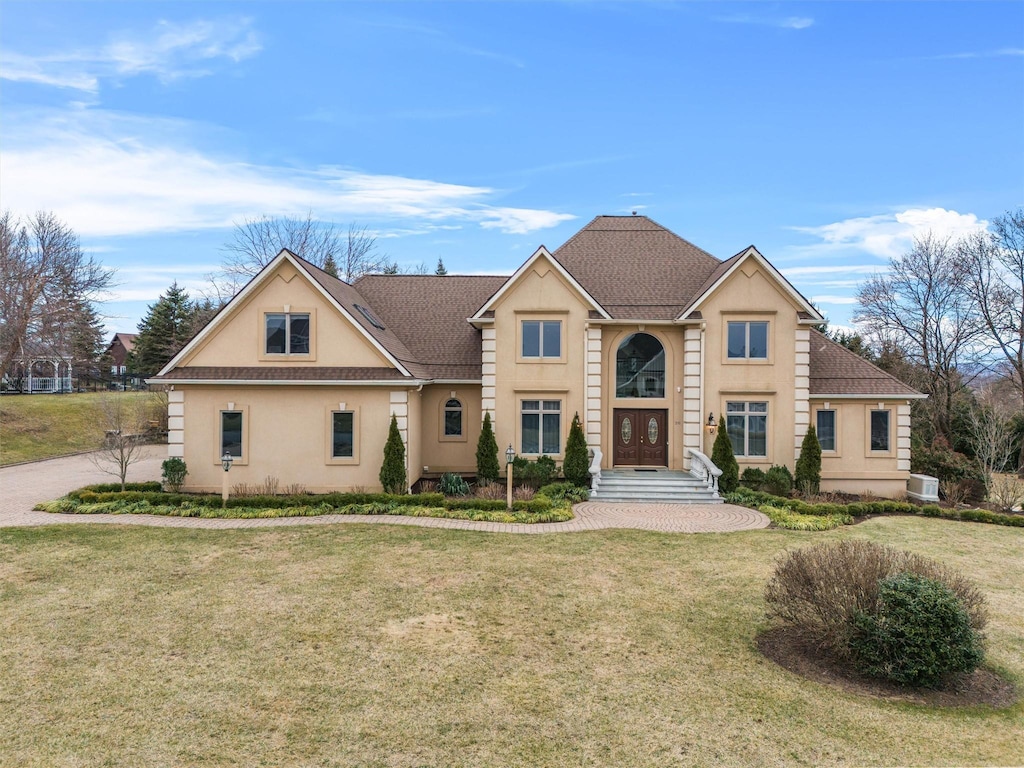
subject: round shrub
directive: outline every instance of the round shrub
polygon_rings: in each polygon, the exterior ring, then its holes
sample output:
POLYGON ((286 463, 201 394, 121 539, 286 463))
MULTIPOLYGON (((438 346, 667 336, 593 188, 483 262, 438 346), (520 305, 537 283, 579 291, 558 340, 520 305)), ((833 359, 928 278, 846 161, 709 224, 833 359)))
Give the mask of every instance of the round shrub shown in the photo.
POLYGON ((880 581, 877 604, 872 611, 857 613, 853 618, 849 647, 856 667, 863 673, 905 685, 928 687, 937 687, 950 676, 973 671, 983 659, 982 636, 972 626, 970 615, 951 589, 939 581, 912 573, 903 573, 880 581))
POLYGON ((164 482, 171 491, 175 493, 179 492, 188 473, 186 462, 181 457, 172 457, 163 461, 162 465, 162 477, 164 482))
POLYGON ((788 467, 781 465, 776 465, 769 468, 765 475, 765 489, 771 494, 782 497, 787 497, 793 489, 793 476, 788 467))
POLYGON ((769 616, 797 630, 802 637, 839 658, 849 658, 851 654, 849 642, 855 630, 854 619, 861 614, 874 614, 879 603, 880 582, 898 575, 908 573, 934 580, 942 584, 952 592, 969 616, 971 628, 980 633, 986 622, 984 597, 972 583, 960 574, 930 559, 873 542, 854 540, 812 546, 789 552, 778 564, 766 587, 765 597, 769 616))
POLYGON ((741 474, 740 481, 741 485, 752 490, 759 491, 765 485, 766 479, 765 473, 762 469, 755 467, 746 467, 741 474))

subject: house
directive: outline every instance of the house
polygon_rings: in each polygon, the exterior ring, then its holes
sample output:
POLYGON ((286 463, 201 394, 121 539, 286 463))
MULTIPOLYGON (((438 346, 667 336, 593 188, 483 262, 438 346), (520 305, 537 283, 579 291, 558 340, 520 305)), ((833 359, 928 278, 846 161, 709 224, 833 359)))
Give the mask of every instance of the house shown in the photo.
POLYGON ((135 340, 138 334, 120 333, 115 333, 105 353, 110 357, 111 363, 110 373, 112 377, 125 375, 128 371, 127 358, 133 350, 135 340))
POLYGON ((474 473, 476 445, 484 413, 491 413, 499 448, 511 445, 519 455, 561 457, 572 417, 578 413, 600 467, 693 470, 710 453, 716 427, 727 429, 741 467, 793 466, 808 425, 815 424, 823 448, 823 488, 890 496, 905 490, 910 468, 910 401, 922 395, 812 329, 823 317, 752 245, 723 262, 644 216, 598 216, 553 253, 541 246, 511 277, 367 275, 347 285, 285 249, 149 382, 169 386, 169 454, 185 458, 192 490, 217 490, 221 484, 221 454, 233 455, 232 482, 259 483, 268 475, 315 492, 379 486, 378 478, 390 417, 395 414, 406 449, 410 483, 445 472, 474 473))

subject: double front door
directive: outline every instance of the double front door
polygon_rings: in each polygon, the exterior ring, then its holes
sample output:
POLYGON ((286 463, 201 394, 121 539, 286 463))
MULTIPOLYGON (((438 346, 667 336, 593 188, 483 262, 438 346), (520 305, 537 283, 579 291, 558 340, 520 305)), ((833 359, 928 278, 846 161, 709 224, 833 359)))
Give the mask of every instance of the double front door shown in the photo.
POLYGON ((614 409, 614 449, 613 464, 617 466, 667 466, 667 432, 666 428, 667 410, 614 409))

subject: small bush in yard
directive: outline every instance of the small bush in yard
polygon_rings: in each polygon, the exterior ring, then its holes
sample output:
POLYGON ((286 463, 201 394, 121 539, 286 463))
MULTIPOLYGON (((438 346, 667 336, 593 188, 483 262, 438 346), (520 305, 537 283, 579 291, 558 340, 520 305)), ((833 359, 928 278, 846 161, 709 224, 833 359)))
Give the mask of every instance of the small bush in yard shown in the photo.
POLYGON ((586 439, 577 412, 574 416, 566 443, 562 469, 565 479, 569 482, 581 487, 590 487, 589 467, 590 463, 586 439))
POLYGON ((855 665, 862 673, 906 685, 925 687, 937 687, 952 675, 972 672, 983 659, 982 636, 972 625, 970 615, 952 590, 940 581, 911 573, 903 573, 879 581, 877 603, 871 610, 858 612, 853 618, 849 646, 855 665))
POLYGON ((820 489, 822 456, 821 449, 814 426, 810 426, 803 439, 799 457, 796 464, 795 479, 795 484, 800 493, 809 496, 817 494, 820 489))
POLYGON ((854 630, 854 618, 861 614, 874 614, 878 605, 881 581, 900 574, 909 573, 941 582, 954 594, 970 618, 970 624, 978 633, 984 628, 986 621, 984 597, 974 585, 960 574, 924 557, 871 542, 854 540, 813 546, 789 552, 777 566, 766 588, 765 599, 768 606, 768 615, 800 631, 801 635, 840 658, 848 658, 850 654, 849 642, 854 630))
POLYGON ((179 492, 188 473, 186 463, 181 457, 171 457, 162 462, 162 477, 164 482, 171 491, 175 493, 179 492))
POLYGON ((793 476, 788 467, 781 465, 776 465, 769 468, 765 475, 765 489, 770 493, 776 496, 787 497, 793 489, 793 476))
POLYGON ((383 461, 379 475, 381 485, 385 493, 402 494, 406 492, 407 477, 405 467, 405 447, 398 426, 396 417, 393 413, 384 450, 383 461))
POLYGON ((453 473, 445 473, 440 478, 438 484, 438 490, 446 496, 467 496, 470 492, 469 484, 460 475, 453 473))
POLYGON ((713 445, 711 460, 722 472, 718 482, 721 493, 730 493, 736 490, 739 484, 739 469, 728 434, 724 428, 720 428, 713 445))
POLYGON ((744 487, 759 492, 766 482, 765 472, 759 468, 755 467, 748 467, 744 469, 740 478, 740 484, 744 487))

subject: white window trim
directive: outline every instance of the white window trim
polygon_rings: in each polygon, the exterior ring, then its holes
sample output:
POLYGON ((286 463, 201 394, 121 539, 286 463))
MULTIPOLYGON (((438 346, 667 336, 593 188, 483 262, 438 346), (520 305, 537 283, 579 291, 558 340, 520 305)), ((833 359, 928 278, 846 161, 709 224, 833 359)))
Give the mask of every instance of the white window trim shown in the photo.
POLYGON ((549 312, 542 315, 518 315, 516 329, 516 359, 517 363, 534 364, 553 364, 566 363, 567 359, 566 355, 568 319, 568 314, 552 316, 549 312), (536 356, 527 356, 523 354, 524 335, 524 324, 528 322, 535 322, 541 324, 539 331, 540 355, 536 356), (544 356, 543 340, 544 336, 543 323, 559 323, 559 356, 544 356))
POLYGON ((438 441, 443 442, 468 442, 467 417, 467 411, 465 403, 465 398, 456 394, 441 398, 439 405, 438 441), (460 403, 461 423, 461 434, 457 435, 448 435, 445 433, 446 425, 446 415, 449 410, 447 403, 452 400, 456 400, 460 403))
POLYGON ((746 463, 770 463, 772 450, 771 429, 769 418, 772 408, 771 400, 763 399, 753 400, 727 400, 721 410, 723 421, 720 427, 728 432, 728 417, 733 416, 744 416, 744 451, 749 450, 749 421, 748 417, 752 415, 765 417, 765 455, 754 455, 735 453, 736 458, 742 460, 746 463), (764 403, 766 411, 762 412, 750 412, 749 405, 764 403), (744 408, 743 412, 728 411, 729 403, 743 404, 744 408))
POLYGON ((895 455, 894 423, 893 416, 895 408, 886 406, 884 407, 871 407, 865 408, 865 456, 878 458, 885 457, 890 457, 895 455), (887 413, 887 436, 888 448, 883 450, 876 450, 872 448, 872 413, 887 413))
POLYGON ((833 413, 833 425, 835 448, 829 451, 822 446, 822 453, 828 457, 837 457, 841 456, 841 446, 840 427, 839 408, 829 405, 828 407, 824 406, 814 408, 814 424, 820 445, 820 432, 818 429, 818 413, 824 411, 829 411, 833 413))
POLYGON ((265 362, 312 361, 316 361, 316 308, 281 306, 272 308, 266 306, 259 311, 260 323, 258 359, 265 362), (291 344, 290 331, 290 320, 293 315, 309 315, 309 353, 292 353, 287 351, 283 353, 267 353, 267 319, 269 315, 284 315, 286 319, 286 347, 291 344))
POLYGON ((325 463, 329 465, 358 465, 360 461, 360 439, 359 408, 348 406, 344 403, 339 403, 338 407, 330 406, 326 407, 325 426, 325 463), (335 413, 351 413, 353 426, 353 455, 349 457, 334 457, 333 452, 333 418, 335 413))
POLYGON ((562 458, 563 446, 563 438, 565 434, 564 417, 565 410, 564 405, 564 399, 560 392, 557 398, 543 395, 519 397, 518 406, 517 429, 517 442, 520 450, 519 455, 526 457, 538 457, 543 455, 556 459, 562 458), (556 413, 552 411, 544 411, 544 402, 559 402, 558 419, 558 451, 554 453, 543 453, 544 439, 544 415, 556 413), (523 442, 524 438, 523 417, 526 413, 539 414, 538 435, 538 447, 539 451, 535 453, 526 451, 523 442), (540 410, 524 411, 523 403, 527 401, 538 401, 540 410))
POLYGON ((215 454, 213 458, 213 464, 220 466, 222 462, 223 438, 223 413, 239 412, 242 414, 242 427, 241 456, 233 459, 232 466, 248 466, 250 458, 250 452, 249 448, 250 442, 251 424, 249 406, 232 402, 223 407, 218 408, 214 426, 215 434, 214 438, 215 454))

